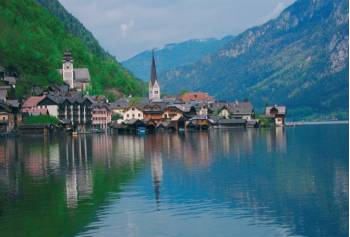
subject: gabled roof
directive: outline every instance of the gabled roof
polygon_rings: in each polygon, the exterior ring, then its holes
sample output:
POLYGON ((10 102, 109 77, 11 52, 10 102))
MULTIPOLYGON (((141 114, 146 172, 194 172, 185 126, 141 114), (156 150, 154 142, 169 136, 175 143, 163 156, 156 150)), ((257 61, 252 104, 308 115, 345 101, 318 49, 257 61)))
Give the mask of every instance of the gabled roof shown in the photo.
POLYGON ((15 85, 17 80, 16 77, 6 76, 4 77, 4 81, 8 82, 9 85, 15 85))
POLYGON ((286 106, 279 106, 275 105, 273 106, 269 106, 265 108, 265 115, 267 116, 271 116, 271 113, 274 108, 277 112, 277 115, 285 115, 286 113, 286 106))
POLYGON ((238 101, 231 103, 222 104, 220 110, 219 108, 219 112, 223 110, 223 109, 227 109, 228 111, 234 115, 239 115, 252 114, 254 113, 254 109, 252 104, 249 102, 236 102, 238 101))
POLYGON ((88 68, 75 68, 74 71, 74 79, 78 81, 85 82, 89 82, 90 80, 90 74, 88 68))
POLYGON ((121 98, 116 101, 110 104, 111 109, 123 109, 127 108, 129 104, 127 99, 125 98, 121 98))
MULTIPOLYGON (((73 74, 74 80, 78 81, 79 82, 89 82, 90 80, 90 74, 88 68, 74 68, 73 70, 73 74)), ((63 70, 62 69, 58 69, 58 70, 61 76, 63 74, 63 70)))
POLYGON ((44 96, 32 96, 28 98, 24 103, 22 107, 22 108, 26 108, 33 107, 37 106, 40 101, 46 97, 44 96))

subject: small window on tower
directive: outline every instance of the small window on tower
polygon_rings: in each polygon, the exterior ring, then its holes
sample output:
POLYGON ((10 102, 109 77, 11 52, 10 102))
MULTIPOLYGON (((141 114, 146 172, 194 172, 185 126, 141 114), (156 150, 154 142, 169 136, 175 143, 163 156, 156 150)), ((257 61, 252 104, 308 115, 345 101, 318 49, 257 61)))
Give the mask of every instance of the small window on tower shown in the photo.
POLYGON ((156 94, 158 94, 158 91, 153 92, 156 94))
POLYGON ((66 66, 66 69, 69 69, 69 66, 66 66))

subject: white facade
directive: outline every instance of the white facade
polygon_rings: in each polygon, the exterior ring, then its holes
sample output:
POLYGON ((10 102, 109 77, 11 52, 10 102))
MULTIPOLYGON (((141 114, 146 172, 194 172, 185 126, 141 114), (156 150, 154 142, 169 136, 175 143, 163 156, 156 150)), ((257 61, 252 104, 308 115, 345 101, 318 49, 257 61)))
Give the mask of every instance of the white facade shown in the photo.
POLYGON ((49 115, 54 117, 58 118, 58 106, 56 105, 46 105, 45 107, 47 108, 49 115))
POLYGON ((70 61, 66 61, 63 63, 62 72, 64 82, 68 84, 71 87, 69 88, 74 88, 74 74, 73 63, 70 61))
POLYGON ((225 118, 225 119, 229 119, 230 114, 228 110, 228 109, 225 108, 221 110, 219 114, 219 116, 225 118))
POLYGON ((143 112, 141 110, 134 106, 133 106, 129 108, 128 108, 123 115, 123 120, 126 121, 128 120, 135 119, 143 120, 143 112))

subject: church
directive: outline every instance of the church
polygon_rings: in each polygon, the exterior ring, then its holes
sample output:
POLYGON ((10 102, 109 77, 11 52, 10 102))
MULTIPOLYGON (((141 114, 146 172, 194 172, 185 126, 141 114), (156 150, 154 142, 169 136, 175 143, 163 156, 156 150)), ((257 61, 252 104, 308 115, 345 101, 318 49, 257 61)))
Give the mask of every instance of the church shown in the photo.
POLYGON ((62 69, 58 69, 59 73, 63 76, 63 80, 72 90, 73 88, 79 91, 85 91, 89 85, 90 83, 90 74, 88 68, 74 68, 73 65, 73 58, 71 52, 68 51, 64 53, 62 69))
POLYGON ((157 75, 155 62, 154 51, 152 51, 152 58, 151 73, 151 77, 149 83, 149 101, 152 102, 160 101, 160 86, 157 79, 157 75))

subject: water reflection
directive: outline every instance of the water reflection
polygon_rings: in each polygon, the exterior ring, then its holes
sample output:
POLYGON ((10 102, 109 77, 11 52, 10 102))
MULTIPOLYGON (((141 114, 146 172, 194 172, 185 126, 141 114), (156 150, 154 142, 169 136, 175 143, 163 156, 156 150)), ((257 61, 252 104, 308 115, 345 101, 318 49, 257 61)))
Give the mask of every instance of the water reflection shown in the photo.
POLYGON ((206 132, 175 134, 156 134, 143 137, 125 135, 113 136, 104 134, 91 136, 42 138, 0 139, 0 231, 6 236, 73 236, 79 233, 84 236, 109 236, 114 234, 143 236, 168 235, 191 236, 195 235, 210 236, 216 235, 225 236, 239 235, 250 236, 346 236, 348 227, 348 185, 347 132, 343 125, 332 127, 322 126, 296 128, 213 130, 206 132))

